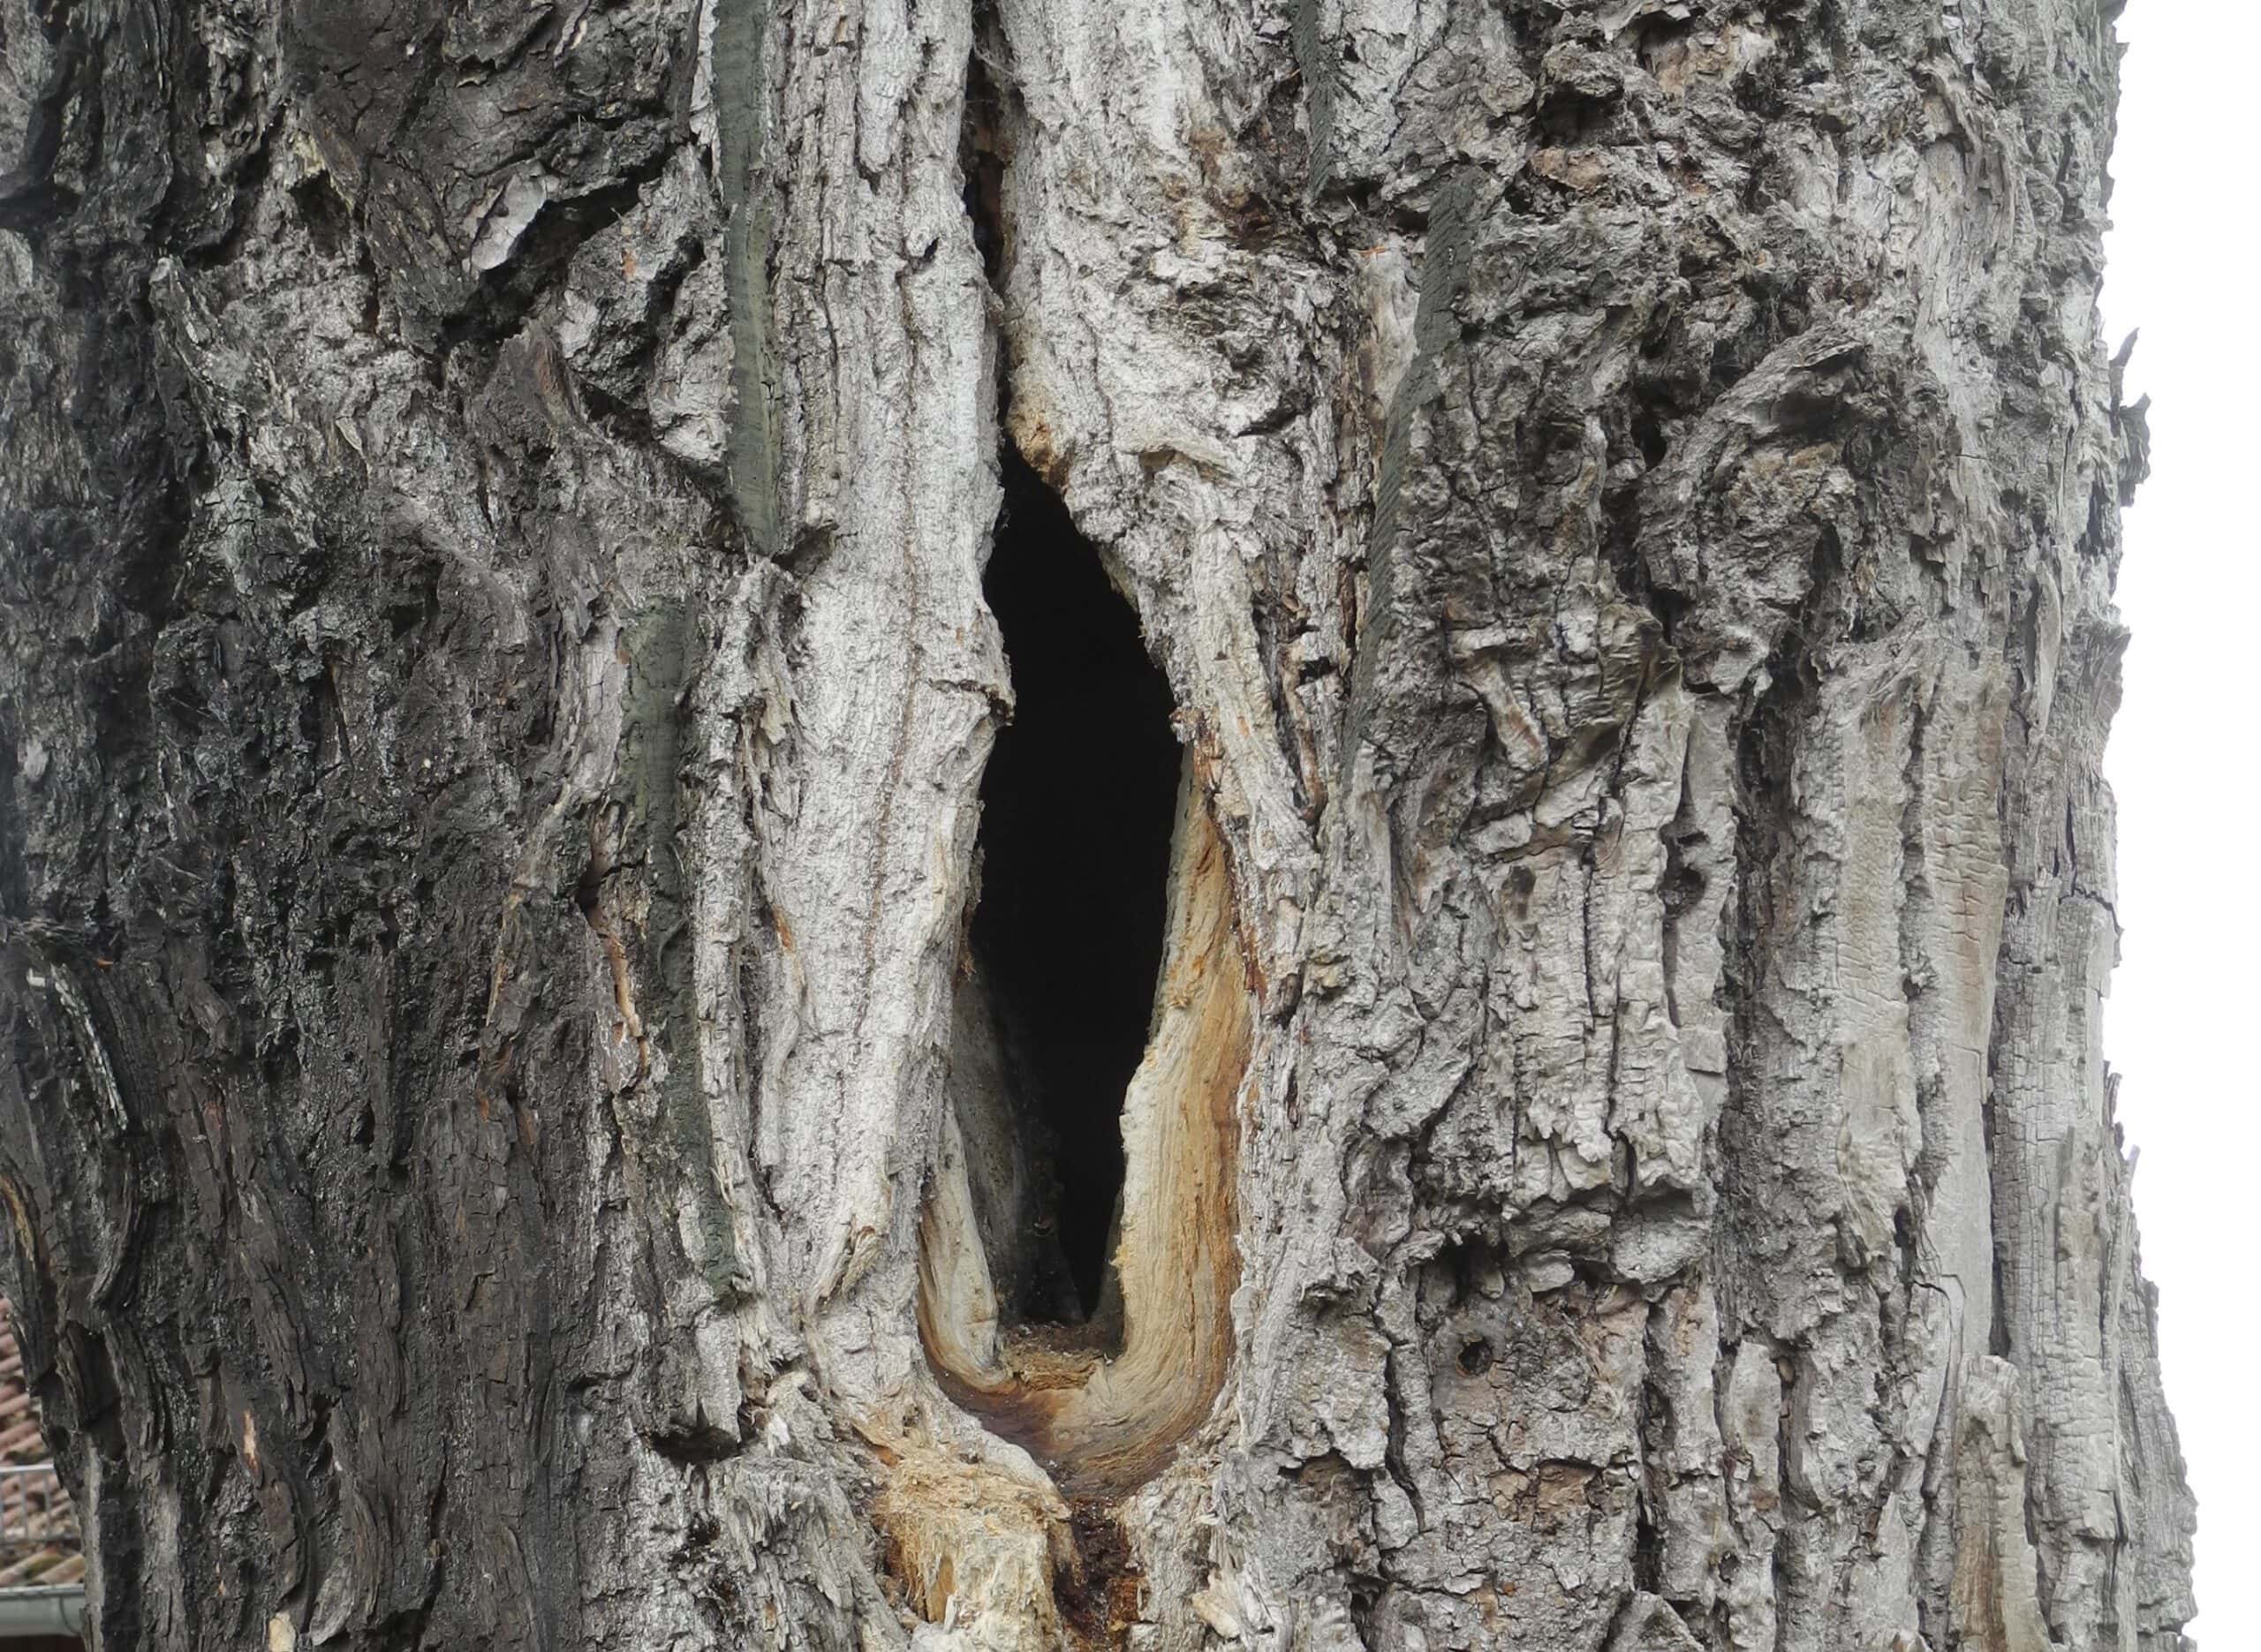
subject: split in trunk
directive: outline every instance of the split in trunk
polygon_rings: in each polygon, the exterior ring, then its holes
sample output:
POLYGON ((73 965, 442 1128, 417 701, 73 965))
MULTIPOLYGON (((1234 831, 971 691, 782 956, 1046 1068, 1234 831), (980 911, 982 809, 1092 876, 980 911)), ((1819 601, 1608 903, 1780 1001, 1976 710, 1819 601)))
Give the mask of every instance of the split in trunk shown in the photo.
POLYGON ((1248 1044, 1248 998, 1221 841, 1173 735, 1168 682, 1146 656, 1133 615, 1059 501, 1017 457, 1007 456, 1007 501, 985 590, 1004 634, 1017 702, 983 780, 982 870, 955 1022, 951 1120, 925 1230, 921 1320, 930 1355, 952 1394, 1084 1485, 1121 1486, 1150 1471, 1206 1408, 1222 1377, 1229 1334, 1236 1097, 1248 1044))

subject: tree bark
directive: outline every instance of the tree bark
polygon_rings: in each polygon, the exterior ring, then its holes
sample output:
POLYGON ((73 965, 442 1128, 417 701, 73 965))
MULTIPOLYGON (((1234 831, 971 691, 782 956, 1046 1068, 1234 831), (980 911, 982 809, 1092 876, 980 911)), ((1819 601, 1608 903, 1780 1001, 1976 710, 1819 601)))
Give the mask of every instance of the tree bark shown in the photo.
POLYGON ((1170 1648, 2168 1652, 2185 1645, 2192 1508, 2165 1403, 2098 1022, 2117 939, 2102 743, 2119 689, 2118 513, 2145 463, 2095 314, 2116 72, 2109 0, 5 0, 0 6, 0 1172, 26 1362, 88 1530, 95 1647, 1170 1648), (1003 748, 1152 668, 1183 764, 1138 811, 1003 748), (1033 534, 1030 564, 1083 571, 1152 664, 1077 640, 1040 676, 1001 535, 1033 534), (1121 1072, 1099 1023, 1128 958, 1132 1040, 1121 1072))

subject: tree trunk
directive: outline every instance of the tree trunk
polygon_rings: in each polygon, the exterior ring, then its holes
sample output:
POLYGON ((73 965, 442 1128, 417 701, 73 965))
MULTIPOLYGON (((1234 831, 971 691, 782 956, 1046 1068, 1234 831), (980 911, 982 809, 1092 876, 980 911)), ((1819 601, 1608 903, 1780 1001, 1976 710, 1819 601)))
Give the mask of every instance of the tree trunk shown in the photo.
POLYGON ((2119 688, 2118 512, 2145 463, 2095 317, 2116 69, 2110 0, 0 0, 0 1171, 27 1362, 88 1529, 96 1648, 882 1648, 2165 1652, 2184 1646, 2192 1510, 2160 1387, 2098 1020, 2117 939, 2102 741, 2119 688))

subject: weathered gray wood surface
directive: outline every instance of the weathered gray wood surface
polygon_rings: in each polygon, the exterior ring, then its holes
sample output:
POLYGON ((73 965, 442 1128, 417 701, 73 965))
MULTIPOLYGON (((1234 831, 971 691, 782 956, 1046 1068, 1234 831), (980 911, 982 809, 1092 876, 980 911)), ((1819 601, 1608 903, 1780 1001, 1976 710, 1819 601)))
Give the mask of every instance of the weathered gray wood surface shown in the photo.
POLYGON ((2118 690, 2117 514, 2145 458, 2096 332, 2116 54, 2103 0, 4 0, 0 8, 0 1167, 14 1241, 6 1284, 95 1553, 99 1647, 1035 1648, 2174 1652, 2187 1617, 2190 1506, 2160 1388, 2098 1022, 2117 935, 2101 747, 2118 690), (982 592, 1004 440, 1066 498, 1168 671, 1191 777, 1156 1046, 1127 1115, 1123 1350, 1042 1426, 982 1425, 999 1368, 974 1181, 987 1056, 962 1030, 982 769, 1014 693, 982 592), (1192 1377, 1139 1340, 1168 1302, 1192 1377))

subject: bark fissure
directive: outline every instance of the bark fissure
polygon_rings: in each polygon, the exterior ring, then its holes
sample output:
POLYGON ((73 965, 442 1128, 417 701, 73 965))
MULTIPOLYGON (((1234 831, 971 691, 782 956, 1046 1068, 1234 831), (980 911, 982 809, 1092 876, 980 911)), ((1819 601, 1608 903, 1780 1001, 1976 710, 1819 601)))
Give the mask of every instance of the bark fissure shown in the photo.
MULTIPOLYGON (((1182 767, 1168 685, 1146 657, 1131 610, 1108 584, 1094 548, 1078 536, 1057 499, 1009 454, 1006 501, 984 588, 1002 627, 1016 706, 983 774, 978 901, 970 921, 968 964, 981 974, 1005 1077, 1008 1141, 982 1143, 987 1152, 1017 1155, 1032 1187, 1019 1211, 984 1221, 987 1233, 1024 1232, 1019 1256, 993 1248, 992 1264, 1008 1320, 1091 1322, 1107 1294, 1123 1185, 1122 1095, 1146 1050, 1162 959, 1170 839, 1182 767)), ((961 1104, 960 1128, 974 1134, 961 1104)))

